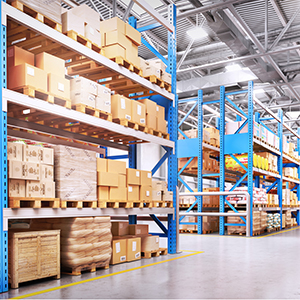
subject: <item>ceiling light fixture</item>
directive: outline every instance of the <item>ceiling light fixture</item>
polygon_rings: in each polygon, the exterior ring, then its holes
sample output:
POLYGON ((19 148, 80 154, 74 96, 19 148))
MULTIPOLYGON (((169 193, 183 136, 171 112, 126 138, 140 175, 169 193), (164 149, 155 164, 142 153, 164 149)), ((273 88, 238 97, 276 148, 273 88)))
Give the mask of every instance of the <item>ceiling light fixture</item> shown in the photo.
POLYGON ((208 35, 206 31, 201 27, 195 27, 195 28, 188 30, 187 33, 191 38, 195 40, 207 37, 208 35))
POLYGON ((242 69, 240 65, 238 64, 231 64, 233 65, 229 65, 225 67, 227 71, 238 71, 242 69))

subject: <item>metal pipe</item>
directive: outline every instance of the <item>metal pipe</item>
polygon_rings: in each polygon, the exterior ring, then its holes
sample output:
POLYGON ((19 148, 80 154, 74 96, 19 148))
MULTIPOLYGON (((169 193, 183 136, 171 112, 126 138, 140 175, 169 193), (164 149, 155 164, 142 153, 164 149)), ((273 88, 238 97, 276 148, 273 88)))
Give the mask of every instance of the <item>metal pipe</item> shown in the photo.
POLYGON ((176 209, 175 207, 176 211, 175 213, 176 217, 176 230, 177 228, 176 233, 176 253, 180 252, 179 251, 179 189, 177 185, 176 187, 176 209))
POLYGON ((268 49, 268 0, 265 0, 265 51, 269 50, 268 49))
POLYGON ((195 192, 183 193, 179 193, 179 196, 212 196, 216 195, 217 196, 238 195, 242 195, 246 196, 246 213, 218 213, 213 212, 209 213, 180 213, 180 216, 230 216, 233 214, 232 216, 246 216, 246 236, 250 238, 250 196, 248 192, 237 191, 235 192, 226 191, 224 192, 195 192))

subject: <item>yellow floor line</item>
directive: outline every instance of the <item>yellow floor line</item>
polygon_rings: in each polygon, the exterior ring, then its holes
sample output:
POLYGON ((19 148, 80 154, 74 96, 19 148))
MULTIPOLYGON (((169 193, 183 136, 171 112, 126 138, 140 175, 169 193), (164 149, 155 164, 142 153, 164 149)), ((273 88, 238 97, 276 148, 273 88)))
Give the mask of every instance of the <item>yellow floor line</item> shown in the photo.
POLYGON ((109 274, 104 275, 97 277, 88 279, 81 281, 68 284, 48 289, 32 293, 19 296, 11 298, 9 299, 22 299, 39 295, 57 290, 58 290, 74 286, 85 283, 90 282, 101 279, 106 278, 117 275, 126 273, 132 271, 133 271, 160 264, 172 261, 179 259, 188 257, 199 254, 204 253, 203 251, 198 251, 190 254, 185 255, 165 260, 153 263, 146 265, 133 268, 109 274))
POLYGON ((280 234, 291 231, 295 230, 300 228, 300 226, 299 226, 289 229, 279 231, 272 233, 262 236, 252 237, 254 239, 258 239, 267 237, 275 235, 280 234))
MULTIPOLYGON (((200 251, 190 250, 178 250, 181 252, 195 253, 198 253, 200 251)), ((204 252, 205 251, 201 252, 204 253, 204 252)))

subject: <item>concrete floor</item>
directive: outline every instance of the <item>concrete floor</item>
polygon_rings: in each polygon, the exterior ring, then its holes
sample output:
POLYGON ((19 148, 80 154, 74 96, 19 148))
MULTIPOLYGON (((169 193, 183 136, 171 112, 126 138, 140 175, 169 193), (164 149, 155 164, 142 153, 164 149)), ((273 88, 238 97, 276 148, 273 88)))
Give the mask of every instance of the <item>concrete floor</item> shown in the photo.
POLYGON ((109 270, 99 270, 95 273, 86 273, 80 276, 64 276, 59 280, 42 280, 34 283, 21 284, 20 288, 0 295, 1 299, 16 297, 23 295, 31 299, 120 299, 135 299, 139 298, 152 299, 164 299, 168 298, 179 299, 218 299, 222 298, 265 299, 281 299, 300 298, 300 270, 298 266, 300 259, 299 251, 300 247, 300 229, 298 228, 270 236, 249 238, 234 236, 227 236, 221 237, 217 235, 180 235, 180 250, 189 250, 175 255, 170 255, 112 266, 109 270), (107 277, 100 277, 104 275, 120 272, 124 272, 107 277), (78 283, 77 285, 61 287, 72 283, 78 283), (90 278, 95 280, 79 283, 90 278), (56 290, 44 291, 52 288, 59 288, 56 290), (204 251, 204 253, 197 253, 191 251, 204 251), (40 291, 40 294, 28 295, 40 291), (131 269, 144 266, 134 270, 131 269))

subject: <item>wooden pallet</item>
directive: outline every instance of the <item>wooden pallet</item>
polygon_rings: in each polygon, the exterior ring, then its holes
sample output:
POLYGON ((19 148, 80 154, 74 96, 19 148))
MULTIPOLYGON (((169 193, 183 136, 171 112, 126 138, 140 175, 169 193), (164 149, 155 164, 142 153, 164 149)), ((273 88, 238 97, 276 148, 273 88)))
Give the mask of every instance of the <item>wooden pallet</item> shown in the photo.
POLYGON ((21 93, 30 97, 39 99, 50 103, 59 105, 70 109, 71 107, 71 101, 70 99, 62 98, 39 89, 29 86, 22 86, 12 89, 13 90, 20 93, 21 93))
POLYGON ((268 204, 267 207, 279 207, 279 205, 277 204, 268 204))
POLYGON ((165 139, 169 140, 170 138, 169 134, 167 133, 162 132, 162 131, 153 130, 147 133, 154 135, 155 136, 161 137, 165 139))
POLYGON ((234 235, 245 236, 246 234, 246 232, 231 232, 227 234, 230 235, 234 235))
POLYGON ((49 208, 59 208, 60 206, 60 199, 58 198, 44 198, 24 197, 9 197, 9 198, 8 204, 9 208, 24 208, 22 207, 39 208, 46 207, 49 208))
POLYGON ((180 209, 181 207, 184 208, 188 208, 192 205, 190 204, 179 204, 180 209))
POLYGON ((129 120, 125 119, 123 119, 116 118, 112 120, 114 121, 113 122, 124 126, 127 127, 140 131, 147 133, 148 131, 148 130, 147 126, 141 125, 136 122, 133 122, 129 120))
POLYGON ((93 264, 87 265, 79 266, 75 268, 68 268, 64 267, 62 270, 62 273, 65 274, 70 275, 77 276, 82 274, 82 272, 88 272, 93 273, 91 272, 96 272, 96 270, 100 268, 103 269, 107 269, 109 268, 109 264, 105 264, 101 263, 97 264, 95 263, 91 263, 93 264))
POLYGON ((214 232, 213 230, 204 230, 203 229, 202 234, 210 234, 214 232))
POLYGON ((266 231, 264 230, 255 230, 257 231, 253 231, 253 236, 257 236, 262 234, 266 231))
POLYGON ((216 208, 220 206, 216 204, 204 204, 201 206, 206 207, 210 207, 208 208, 212 207, 210 208, 216 208))
POLYGON ((168 251, 168 249, 166 248, 159 248, 159 250, 155 251, 151 251, 141 252, 142 259, 143 258, 150 259, 152 257, 157 257, 161 255, 167 255, 168 251))
POLYGON ((197 234, 198 232, 198 230, 191 230, 183 229, 179 229, 179 233, 186 233, 197 234))
POLYGON ((148 75, 150 76, 145 76, 144 78, 150 81, 150 82, 155 84, 162 88, 166 89, 169 92, 171 92, 172 87, 170 87, 172 86, 161 79, 154 75, 148 75))
POLYGON ((86 207, 93 208, 97 208, 97 201, 89 200, 61 200, 61 208, 82 208, 86 207))
POLYGON ((144 203, 141 201, 134 201, 132 202, 133 208, 143 208, 144 207, 144 203))
POLYGON ((139 75, 140 76, 142 76, 142 70, 127 60, 120 56, 113 58, 110 59, 113 61, 119 65, 120 65, 133 72, 139 75))
POLYGON ((73 106, 72 104, 72 109, 83 113, 86 114, 99 118, 109 121, 112 121, 112 114, 107 112, 101 111, 97 109, 84 104, 74 104, 73 106))
POLYGON ((173 202, 171 201, 152 201, 152 207, 167 207, 172 208, 173 206, 173 202))
POLYGON ((253 207, 267 207, 267 204, 263 204, 253 203, 253 207))
POLYGON ((29 15, 39 21, 60 32, 62 32, 62 25, 52 20, 46 16, 36 11, 30 7, 23 3, 17 0, 16 0, 11 3, 11 5, 26 14, 29 15))
POLYGON ((98 199, 98 207, 101 208, 133 208, 133 202, 119 201, 99 201, 98 199))

